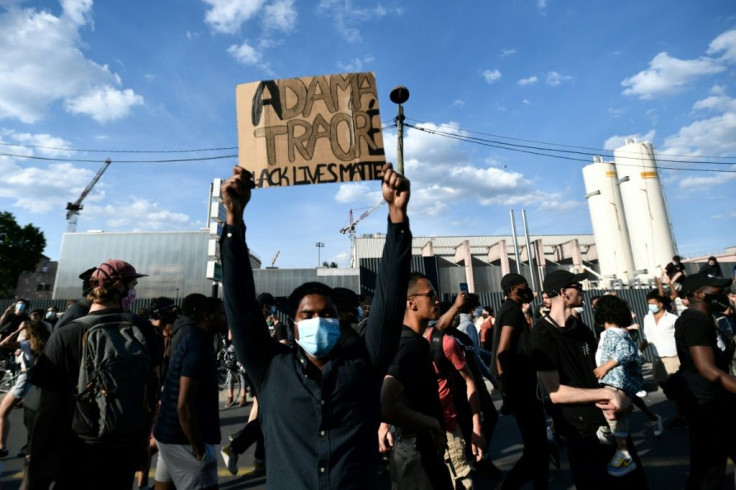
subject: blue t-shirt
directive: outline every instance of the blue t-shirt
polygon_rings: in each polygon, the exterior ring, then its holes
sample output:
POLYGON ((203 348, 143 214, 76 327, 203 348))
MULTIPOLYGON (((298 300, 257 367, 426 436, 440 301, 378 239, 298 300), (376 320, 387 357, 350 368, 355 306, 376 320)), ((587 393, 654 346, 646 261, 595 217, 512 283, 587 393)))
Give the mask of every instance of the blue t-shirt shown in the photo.
POLYGON ((218 399, 219 391, 216 361, 212 336, 200 328, 193 328, 181 334, 185 335, 176 346, 176 351, 172 353, 164 384, 160 410, 154 428, 154 436, 160 442, 172 444, 190 444, 179 423, 177 407, 180 390, 180 380, 182 376, 194 379, 199 381, 199 392, 195 400, 196 417, 203 433, 204 441, 209 444, 219 444, 221 437, 219 423, 219 412, 218 399))

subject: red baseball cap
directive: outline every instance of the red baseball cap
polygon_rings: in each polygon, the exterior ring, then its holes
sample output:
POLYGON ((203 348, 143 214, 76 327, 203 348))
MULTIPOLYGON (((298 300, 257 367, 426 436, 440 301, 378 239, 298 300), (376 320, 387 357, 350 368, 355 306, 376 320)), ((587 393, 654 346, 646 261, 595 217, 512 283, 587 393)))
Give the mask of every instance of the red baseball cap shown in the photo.
POLYGON ((90 279, 99 283, 121 279, 123 280, 144 277, 148 275, 137 273, 134 267, 130 264, 124 261, 116 259, 109 259, 94 270, 90 279))

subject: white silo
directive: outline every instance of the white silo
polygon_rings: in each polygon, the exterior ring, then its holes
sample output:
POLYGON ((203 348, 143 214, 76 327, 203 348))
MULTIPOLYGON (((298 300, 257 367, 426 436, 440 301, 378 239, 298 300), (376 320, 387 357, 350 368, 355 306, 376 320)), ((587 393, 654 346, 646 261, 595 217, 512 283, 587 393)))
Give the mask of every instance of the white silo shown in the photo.
POLYGON ((632 138, 627 138, 625 145, 614 150, 614 156, 629 234, 634 263, 638 273, 650 277, 661 274, 660 266, 664 267, 671 259, 676 249, 664 196, 660 181, 652 145, 647 142, 638 142, 632 138))
POLYGON ((588 165, 583 168, 583 177, 598 257, 601 275, 608 278, 614 275, 626 284, 633 277, 634 265, 629 239, 629 235, 620 192, 618 185, 616 168, 612 162, 604 162, 602 158, 595 156, 593 164, 588 165))

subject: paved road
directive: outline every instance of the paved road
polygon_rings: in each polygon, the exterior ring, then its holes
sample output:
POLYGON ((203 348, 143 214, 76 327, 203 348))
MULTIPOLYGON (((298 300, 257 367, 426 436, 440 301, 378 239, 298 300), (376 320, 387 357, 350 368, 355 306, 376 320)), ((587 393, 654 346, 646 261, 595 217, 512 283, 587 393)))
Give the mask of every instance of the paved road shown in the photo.
MULTIPOLYGON (((687 474, 688 460, 688 431, 665 431, 661 438, 654 437, 642 412, 635 411, 631 416, 631 427, 634 440, 644 465, 647 478, 652 489, 666 488, 671 489, 683 488, 687 474)), ((19 488, 23 469, 23 458, 14 457, 25 441, 25 430, 22 424, 22 410, 14 410, 11 416, 12 428, 8 443, 11 457, 3 459, 2 490, 14 490, 19 488)), ((517 429, 512 417, 502 417, 493 436, 491 453, 497 464, 504 471, 509 470, 520 455, 521 447, 517 429)), ((231 476, 220 460, 220 488, 226 490, 266 488, 264 477, 251 476, 254 447, 240 457, 240 470, 237 476, 231 476)), ((237 407, 222 409, 220 413, 223 438, 242 428, 250 409, 249 404, 244 408, 237 407)), ((550 475, 550 489, 560 490, 573 488, 564 452, 560 470, 552 467, 550 475)), ((671 402, 666 401, 661 391, 651 391, 645 399, 655 412, 671 420, 674 410, 671 402)), ((499 480, 481 476, 476 478, 477 488, 494 488, 499 480)), ((729 466, 729 488, 733 488, 733 466, 729 466)), ((381 489, 390 489, 388 480, 383 478, 381 489)), ((149 481, 153 484, 153 470, 149 481)))

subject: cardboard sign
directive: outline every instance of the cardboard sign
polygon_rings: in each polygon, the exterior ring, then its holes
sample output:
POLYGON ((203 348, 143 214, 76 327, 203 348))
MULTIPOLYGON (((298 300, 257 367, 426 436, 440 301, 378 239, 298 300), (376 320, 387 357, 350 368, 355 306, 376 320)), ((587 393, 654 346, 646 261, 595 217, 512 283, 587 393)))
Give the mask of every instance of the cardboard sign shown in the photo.
POLYGON ((288 79, 270 80, 238 85, 236 91, 239 150, 239 165, 253 172, 257 187, 285 186, 381 179, 385 160, 375 76, 371 73, 353 73, 288 79))

